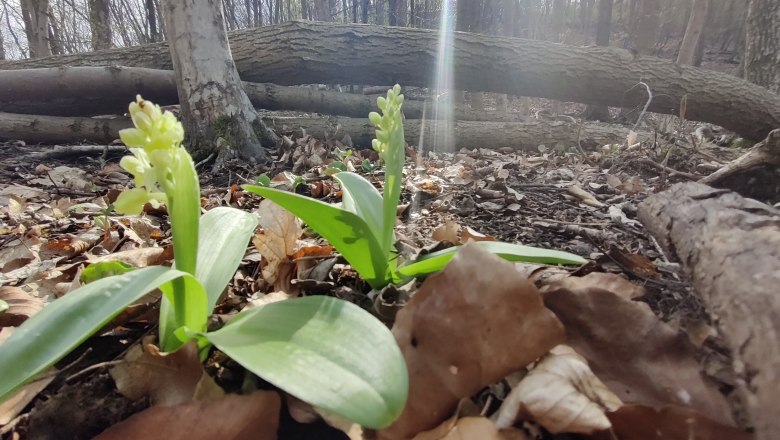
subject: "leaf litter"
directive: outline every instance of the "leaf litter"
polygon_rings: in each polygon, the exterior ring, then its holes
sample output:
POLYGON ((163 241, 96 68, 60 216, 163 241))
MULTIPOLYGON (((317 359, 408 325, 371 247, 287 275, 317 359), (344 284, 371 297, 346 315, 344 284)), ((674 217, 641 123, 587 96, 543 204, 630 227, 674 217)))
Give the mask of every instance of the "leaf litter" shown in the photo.
MULTIPOLYGON (((670 178, 642 165, 638 153, 592 152, 586 162, 574 155, 540 149, 537 155, 517 151, 464 150, 454 153, 413 153, 402 201, 399 245, 415 253, 479 240, 500 240, 569 251, 589 258, 592 262, 577 271, 534 264, 506 263, 467 245, 442 273, 412 285, 399 299, 389 319, 409 366, 411 387, 406 411, 396 423, 376 434, 381 438, 462 439, 469 438, 557 438, 556 433, 580 433, 582 438, 630 440, 751 438, 733 425, 743 426, 728 383, 734 376, 718 334, 678 268, 666 260, 635 219, 636 205, 644 196, 668 186, 670 178), (458 410, 464 400, 476 409, 465 413, 458 410)), ((112 425, 100 438, 149 437, 152 433, 176 438, 203 419, 218 420, 196 437, 275 438, 281 423, 315 426, 316 414, 291 423, 280 396, 225 357, 214 351, 203 366, 192 347, 165 357, 140 342, 140 334, 156 325, 153 302, 105 328, 96 339, 109 337, 122 348, 108 364, 65 365, 46 389, 30 391, 2 429, 3 436, 39 419, 28 415, 64 399, 73 399, 69 386, 89 387, 113 403, 115 417, 95 434, 112 425), (105 392, 104 381, 123 391, 129 383, 143 386, 129 397, 105 392), (135 377, 116 381, 105 374, 109 368, 134 370, 135 377)), ((117 155, 104 162, 49 159, 31 171, 0 159, 0 254, 3 288, 21 288, 35 307, 69 291, 81 268, 98 261, 123 261, 138 266, 170 263, 170 240, 165 211, 148 209, 142 217, 133 218, 69 208, 82 203, 106 209, 129 179, 116 168, 117 155)), ((235 186, 265 171, 273 183, 331 202, 339 202, 339 189, 326 172, 336 149, 348 149, 341 141, 288 136, 274 167, 263 170, 246 163, 232 162, 227 173, 202 176, 204 210, 226 204, 244 209, 260 209, 266 219, 216 312, 214 326, 249 304, 282 300, 298 294, 326 294, 351 299, 373 311, 358 276, 325 245, 296 224, 235 186)), ((358 151, 344 160, 350 169, 360 170, 363 160, 377 160, 373 151, 358 151)), ((28 152, 36 147, 13 147, 28 152)))

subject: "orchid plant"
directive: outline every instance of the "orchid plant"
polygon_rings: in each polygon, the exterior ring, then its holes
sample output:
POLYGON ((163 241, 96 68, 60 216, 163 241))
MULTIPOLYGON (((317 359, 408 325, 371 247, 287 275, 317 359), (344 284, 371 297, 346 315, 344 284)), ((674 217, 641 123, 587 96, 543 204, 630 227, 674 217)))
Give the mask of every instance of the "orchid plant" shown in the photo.
MULTIPOLYGON (((371 287, 378 289, 392 283, 401 283, 407 280, 440 271, 453 257, 460 247, 455 247, 424 255, 409 261, 401 261, 395 250, 395 235, 396 213, 401 194, 405 148, 402 108, 404 99, 399 85, 395 85, 384 97, 378 97, 377 104, 382 113, 373 112, 369 113, 369 120, 376 128, 376 136, 371 145, 378 153, 385 166, 384 183, 384 195, 380 193, 370 182, 358 174, 350 172, 338 172, 333 177, 341 184, 343 195, 342 208, 300 195, 260 185, 244 185, 247 190, 274 201, 301 219, 333 245, 371 287)), ((583 264, 585 259, 570 253, 502 242, 479 242, 479 246, 508 260, 557 264, 583 264)))
POLYGON ((408 381, 405 362, 391 332, 370 314, 354 304, 328 296, 315 296, 278 302, 243 310, 218 331, 206 332, 208 316, 237 269, 258 222, 253 214, 227 207, 215 208, 201 215, 199 182, 192 159, 183 145, 184 130, 175 116, 139 96, 129 109, 135 128, 120 131, 120 136, 133 155, 122 158, 120 165, 133 176, 136 187, 121 194, 115 203, 115 210, 125 214, 140 214, 146 203, 167 206, 171 225, 175 262, 172 268, 157 266, 132 270, 95 267, 91 274, 122 273, 93 281, 52 302, 21 325, 0 347, 0 401, 7 399, 14 391, 43 373, 106 324, 128 306, 156 288, 163 292, 159 330, 160 346, 165 351, 174 351, 194 338, 204 353, 212 344, 252 372, 300 399, 326 411, 370 428, 379 428, 389 425, 402 411, 407 397, 408 381))

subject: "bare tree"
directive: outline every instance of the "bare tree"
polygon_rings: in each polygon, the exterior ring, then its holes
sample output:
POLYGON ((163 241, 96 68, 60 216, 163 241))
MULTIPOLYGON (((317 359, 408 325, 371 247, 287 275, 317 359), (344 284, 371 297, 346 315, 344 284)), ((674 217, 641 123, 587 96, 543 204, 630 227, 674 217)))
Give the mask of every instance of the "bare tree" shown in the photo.
POLYGON ((48 13, 49 4, 48 0, 21 0, 20 4, 27 37, 29 54, 30 58, 37 58, 52 55, 48 37, 49 27, 48 22, 49 18, 48 13))
MULTIPOLYGON (((599 0, 598 9, 598 18, 596 32, 596 45, 605 47, 609 46, 610 40, 613 5, 613 0, 599 0)), ((588 105, 583 113, 583 117, 589 120, 608 121, 610 117, 609 111, 607 106, 599 105, 588 105)))
POLYGON ((748 7, 745 59, 745 78, 750 81, 766 87, 776 93, 780 93, 780 2, 773 0, 751 0, 748 7))
POLYGON ((652 54, 655 46, 656 38, 656 33, 658 29, 658 22, 659 0, 634 0, 639 1, 638 10, 635 14, 632 14, 634 24, 633 27, 632 38, 633 48, 639 53, 643 55, 648 55, 652 54))
POLYGON ((221 2, 205 2, 198 0, 163 0, 164 18, 175 74, 183 123, 189 139, 188 144, 195 156, 203 156, 214 153, 218 153, 218 162, 235 154, 246 159, 268 161, 268 154, 260 139, 268 143, 277 142, 276 136, 259 120, 251 103, 243 89, 233 61, 228 42, 221 2), (254 128, 258 130, 260 137, 255 133, 254 128))
POLYGON ((701 41, 705 23, 708 15, 709 4, 709 0, 693 0, 691 12, 689 20, 681 46, 677 58, 677 64, 684 64, 693 65, 695 60, 696 53, 701 41))
POLYGON ((93 50, 106 49, 112 47, 112 29, 110 23, 110 4, 109 0, 89 0, 90 12, 90 22, 92 34, 92 46, 93 50))

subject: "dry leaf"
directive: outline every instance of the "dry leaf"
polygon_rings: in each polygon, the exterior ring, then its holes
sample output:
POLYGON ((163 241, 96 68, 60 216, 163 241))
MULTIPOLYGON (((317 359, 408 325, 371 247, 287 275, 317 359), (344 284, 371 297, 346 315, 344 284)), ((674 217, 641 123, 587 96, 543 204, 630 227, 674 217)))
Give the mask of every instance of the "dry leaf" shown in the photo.
POLYGON ((622 402, 594 375, 583 358, 567 345, 559 345, 541 360, 511 392, 502 405, 498 414, 496 424, 499 428, 507 428, 512 426, 517 418, 529 417, 552 433, 571 433, 588 434, 609 428, 610 423, 604 411, 613 411, 621 406, 622 402))
MULTIPOLYGON (((654 408, 638 405, 626 405, 616 411, 607 414, 613 426, 612 430, 620 440, 750 440, 753 436, 745 432, 716 422, 690 409, 674 406, 668 406, 658 410, 654 408)), ((606 439, 615 437, 607 436, 602 436, 606 439)))
POLYGON ((289 282, 293 275, 291 271, 294 267, 290 261, 289 256, 294 254, 296 243, 302 232, 298 219, 288 211, 269 200, 265 199, 261 202, 257 212, 260 216, 260 225, 264 231, 254 234, 253 243, 267 263, 262 268, 262 274, 265 280, 274 286, 274 290, 282 290, 289 291, 289 282))
POLYGON ((56 378, 56 370, 52 368, 42 374, 42 378, 24 385, 16 391, 5 400, 0 403, 0 426, 5 425, 12 421, 15 417, 21 413, 28 404, 56 378))
POLYGON ((460 239, 459 234, 461 227, 458 223, 448 220, 443 224, 434 229, 432 233, 432 239, 436 241, 442 242, 446 242, 456 244, 460 244, 460 239))
POLYGON ((175 352, 163 354, 152 344, 137 344, 129 349, 124 361, 110 370, 119 392, 130 399, 137 400, 145 396, 149 396, 153 405, 175 405, 197 400, 212 400, 222 396, 224 392, 205 372, 200 361, 196 342, 192 340, 175 352))
POLYGON ((157 265, 160 265, 173 259, 173 249, 170 245, 169 247, 145 247, 116 252, 98 257, 89 258, 87 261, 91 264, 101 262, 118 261, 126 263, 138 268, 157 265))
POLYGON ((415 436, 413 440, 530 440, 521 430, 515 429, 497 429, 494 423, 488 419, 483 417, 465 417, 458 419, 454 418, 446 421, 441 425, 433 430, 423 432, 415 436))
POLYGON ((702 375, 700 366, 696 359, 696 350, 685 336, 659 320, 646 303, 629 300, 607 289, 614 286, 597 286, 591 281, 572 277, 563 282, 548 286, 544 293, 544 304, 554 312, 566 327, 567 343, 586 359, 594 372, 623 402, 657 406, 672 404, 692 407, 713 418, 732 423, 731 409, 716 386, 702 375))
POLYGON ((174 406, 153 406, 109 428, 93 440, 122 440, 129 439, 164 440, 272 440, 277 438, 281 399, 275 391, 259 391, 249 395, 227 395, 217 400, 205 402, 191 402, 174 406))
POLYGON ((595 196, 581 188, 580 186, 576 185, 572 185, 567 188, 567 192, 572 195, 578 198, 583 204, 594 207, 600 208, 606 205, 596 199, 595 196))
POLYGON ((47 172, 47 176, 30 180, 30 184, 40 185, 46 187, 51 187, 66 188, 78 191, 90 191, 93 185, 86 178, 86 172, 80 169, 64 166, 59 166, 47 172))
POLYGON ((470 241, 477 241, 475 242, 484 241, 496 241, 495 237, 487 235, 480 233, 469 227, 466 227, 462 232, 461 242, 466 243, 470 241))
POLYGON ((404 412, 394 424, 378 433, 382 439, 408 438, 422 431, 432 429, 452 414, 460 398, 469 397, 484 386, 497 382, 511 372, 524 367, 563 341, 563 329, 552 313, 544 307, 537 289, 524 277, 515 271, 512 264, 471 244, 465 244, 443 271, 428 278, 409 302, 398 314, 393 330, 407 363, 410 383, 409 396, 404 412))
POLYGON ((0 314, 0 327, 17 327, 44 307, 44 303, 41 299, 30 294, 21 288, 9 286, 4 286, 0 288, 0 299, 6 302, 9 306, 7 310, 0 314))

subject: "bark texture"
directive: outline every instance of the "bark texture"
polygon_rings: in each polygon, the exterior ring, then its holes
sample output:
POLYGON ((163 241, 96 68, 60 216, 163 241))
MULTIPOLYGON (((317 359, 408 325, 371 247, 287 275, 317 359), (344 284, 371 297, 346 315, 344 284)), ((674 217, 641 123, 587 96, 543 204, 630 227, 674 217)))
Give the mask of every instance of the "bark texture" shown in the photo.
MULTIPOLYGON (((686 118, 717 124, 755 141, 762 140, 771 130, 780 126, 780 98, 762 88, 730 75, 676 64, 655 58, 636 56, 629 51, 612 48, 566 46, 547 42, 495 36, 456 33, 454 39, 455 60, 454 71, 455 89, 493 92, 619 107, 642 107, 647 99, 644 87, 635 87, 640 78, 650 86, 655 97, 647 110, 660 113, 678 114, 682 96, 687 96, 686 118)), ((364 84, 399 84, 411 86, 429 86, 436 63, 438 31, 373 26, 291 22, 285 24, 232 32, 231 43, 234 62, 243 80, 254 82, 269 82, 283 85, 321 83, 364 84)), ((65 64, 102 66, 115 64, 164 69, 172 68, 161 44, 138 47, 18 62, 0 62, 0 69, 35 67, 54 67, 65 64)))
POLYGON ((107 49, 112 47, 112 29, 110 19, 110 7, 109 0, 90 0, 89 4, 90 10, 90 23, 92 35, 92 44, 93 50, 107 49))
MULTIPOLYGON (((530 120, 515 122, 458 122, 454 123, 455 139, 455 148, 486 148, 491 149, 506 147, 535 151, 539 144, 553 145, 559 143, 569 146, 576 146, 578 128, 576 124, 554 121, 530 120)), ((0 139, 5 140, 23 139, 29 142, 40 142, 48 144, 86 142, 108 143, 118 138, 118 130, 131 127, 131 121, 127 118, 112 119, 24 115, 7 113, 0 113, 0 139)), ((263 121, 279 133, 300 135, 303 131, 319 138, 333 137, 341 139, 348 133, 355 146, 369 148, 376 131, 366 118, 307 117, 303 118, 281 117, 271 112, 262 116, 263 121)), ((612 125, 593 123, 583 123, 580 135, 584 148, 625 141, 629 129, 612 125)), ((420 142, 420 131, 424 131, 422 147, 427 148, 431 146, 434 133, 431 124, 423 124, 418 120, 406 120, 404 124, 406 143, 417 146, 420 142)))
POLYGON ((777 397, 777 388, 780 381, 780 296, 778 290, 780 277, 780 211, 750 199, 745 199, 733 192, 715 189, 699 183, 677 184, 669 190, 649 197, 639 208, 639 218, 667 252, 683 263, 693 283, 728 343, 734 360, 734 368, 740 377, 737 386, 755 431, 755 439, 760 440, 775 439, 780 431, 780 401, 777 397))
POLYGON ((766 87, 775 93, 780 93, 780 3, 776 0, 751 0, 748 7, 745 59, 745 76, 749 81, 766 87))
POLYGON ((219 161, 236 154, 246 159, 254 159, 265 162, 270 159, 254 131, 252 124, 256 119, 256 113, 243 89, 230 52, 221 1, 204 2, 196 0, 164 0, 164 19, 169 41, 181 109, 181 119, 189 138, 188 144, 196 156, 219 152, 219 161), (216 152, 219 136, 227 141, 225 149, 216 152))
POLYGON ((38 58, 52 55, 48 37, 48 25, 49 21, 48 16, 49 0, 20 0, 22 15, 25 26, 25 30, 27 38, 29 54, 30 58, 38 58))

